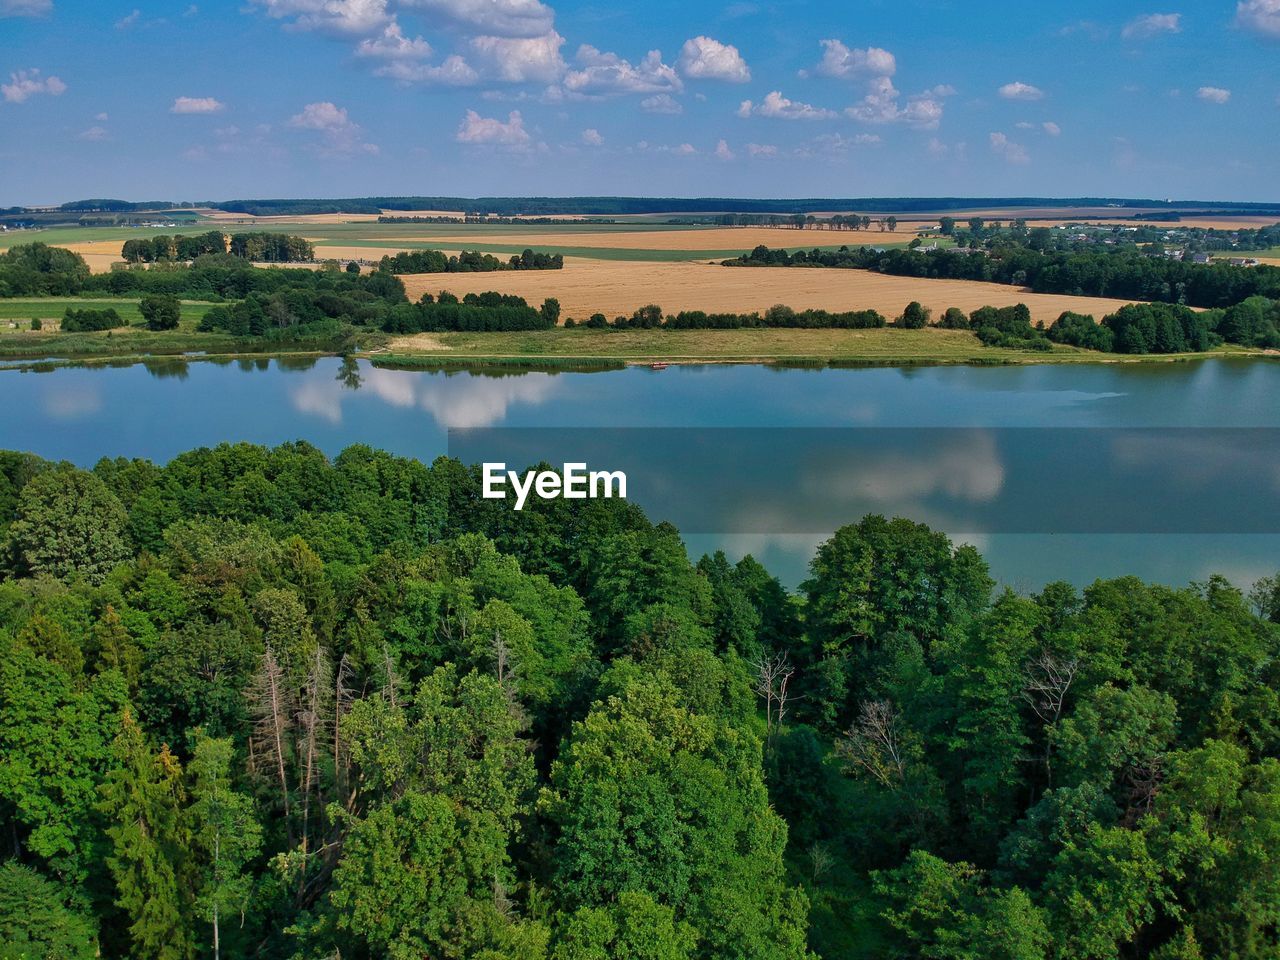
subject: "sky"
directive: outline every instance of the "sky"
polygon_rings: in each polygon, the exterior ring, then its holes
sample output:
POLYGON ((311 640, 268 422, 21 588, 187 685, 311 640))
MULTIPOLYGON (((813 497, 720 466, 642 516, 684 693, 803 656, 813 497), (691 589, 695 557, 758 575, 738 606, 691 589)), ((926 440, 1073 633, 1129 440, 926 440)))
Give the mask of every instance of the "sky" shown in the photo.
POLYGON ((787 197, 942 196, 1099 196, 1280 201, 1280 0, 1019 0, 741 0, 737 2, 528 0, 0 0, 0 206, 100 197, 197 201, 272 197, 589 195, 787 197))

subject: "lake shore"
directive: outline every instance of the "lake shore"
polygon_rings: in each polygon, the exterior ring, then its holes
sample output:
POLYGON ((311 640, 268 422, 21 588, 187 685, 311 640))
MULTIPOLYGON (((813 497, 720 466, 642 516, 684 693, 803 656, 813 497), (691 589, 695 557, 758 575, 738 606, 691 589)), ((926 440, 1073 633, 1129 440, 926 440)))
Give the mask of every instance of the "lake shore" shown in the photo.
POLYGON ((217 333, 201 333, 188 324, 176 331, 154 332, 136 328, 98 333, 69 334, 13 330, 0 337, 0 359, 11 365, 125 363, 161 358, 211 359, 269 355, 286 356, 353 355, 384 367, 459 368, 486 366, 589 368, 655 364, 894 365, 1013 365, 1165 363, 1215 357, 1277 358, 1276 352, 1227 347, 1204 353, 1128 355, 1102 353, 1058 345, 1048 352, 984 346, 971 332, 950 330, 846 329, 628 330, 573 328, 511 333, 436 333, 391 337, 376 331, 354 330, 346 336, 284 342, 267 338, 240 339, 217 333))

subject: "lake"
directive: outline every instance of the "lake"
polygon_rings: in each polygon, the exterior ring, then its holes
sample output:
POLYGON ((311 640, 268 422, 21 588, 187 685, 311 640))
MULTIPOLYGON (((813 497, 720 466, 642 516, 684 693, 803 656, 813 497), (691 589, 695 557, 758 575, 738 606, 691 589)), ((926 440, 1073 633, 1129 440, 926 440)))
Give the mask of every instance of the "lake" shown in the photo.
MULTIPOLYGON (((357 442, 428 461, 447 451, 449 428, 873 427, 1098 428, 1280 428, 1280 362, 1246 361, 999 367, 802 369, 741 365, 673 366, 661 372, 642 367, 607 372, 505 373, 400 371, 325 358, 186 362, 163 360, 147 365, 0 371, 0 446, 90 466, 103 456, 143 457, 162 462, 187 449, 233 440, 268 445, 303 438, 331 454, 357 442)), ((1243 586, 1280 568, 1280 536, 1273 534, 1060 534, 995 532, 964 537, 982 548, 999 580, 1024 590, 1058 578, 1084 584, 1097 577, 1130 573, 1176 585, 1219 572, 1243 586)), ((752 552, 791 584, 798 582, 820 533, 736 532, 688 536, 695 552, 719 545, 732 554, 752 552)), ((1258 483, 1280 490, 1280 475, 1259 475, 1258 483)), ((737 469, 773 469, 766 462, 737 469)))

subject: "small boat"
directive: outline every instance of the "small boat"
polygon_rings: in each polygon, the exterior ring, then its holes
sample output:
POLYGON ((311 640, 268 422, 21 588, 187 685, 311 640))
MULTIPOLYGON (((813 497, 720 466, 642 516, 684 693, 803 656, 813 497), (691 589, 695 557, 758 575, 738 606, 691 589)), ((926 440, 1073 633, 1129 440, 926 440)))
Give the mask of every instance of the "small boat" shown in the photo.
POLYGON ((655 362, 650 364, 650 368, 653 370, 663 370, 667 368, 670 364, 663 362, 655 362))

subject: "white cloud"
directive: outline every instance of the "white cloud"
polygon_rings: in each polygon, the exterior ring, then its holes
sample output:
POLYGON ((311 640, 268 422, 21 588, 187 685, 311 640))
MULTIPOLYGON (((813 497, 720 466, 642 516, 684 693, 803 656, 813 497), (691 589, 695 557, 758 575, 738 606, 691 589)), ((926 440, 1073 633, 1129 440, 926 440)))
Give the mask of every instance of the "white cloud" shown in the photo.
POLYGON ((678 62, 679 71, 688 78, 719 80, 735 83, 745 83, 751 79, 750 69, 735 46, 724 44, 712 38, 700 35, 687 41, 683 46, 678 62))
POLYGON ((651 50, 640 63, 635 65, 611 52, 603 52, 592 46, 583 44, 575 56, 582 69, 571 71, 565 75, 564 86, 570 93, 582 96, 603 96, 612 94, 678 92, 683 91, 683 83, 674 68, 662 62, 660 50, 651 50))
POLYGON ((662 93, 643 99, 640 103, 641 109, 646 112, 658 114, 680 114, 684 111, 681 104, 668 94, 662 93))
POLYGON ((778 153, 778 149, 776 145, 768 144, 748 143, 746 149, 749 156, 753 158, 775 158, 778 153))
POLYGON ((100 122, 105 122, 109 119, 109 115, 105 112, 101 112, 96 115, 94 119, 100 122))
POLYGON ((1198 98, 1204 101, 1220 105, 1225 104, 1231 99, 1231 90, 1222 88, 1210 86, 1203 86, 1197 92, 1198 98))
POLYGON ((870 134, 859 134, 853 137, 847 137, 838 133, 828 133, 816 137, 812 140, 796 147, 791 153, 798 158, 823 158, 834 161, 844 159, 855 147, 874 146, 879 145, 882 141, 878 135, 870 134))
POLYGON ((48 15, 53 8, 52 0, 0 0, 0 18, 25 16, 36 17, 48 15))
POLYGON ((384 28, 392 19, 387 9, 388 0, 250 0, 254 4, 263 8, 269 17, 288 21, 296 29, 320 31, 341 36, 370 36, 384 28))
POLYGON ((175 114, 208 114, 220 112, 225 109, 225 104, 212 97, 198 98, 187 97, 183 96, 174 100, 169 112, 175 114))
POLYGON ((1181 32, 1181 13, 1159 14, 1154 13, 1140 16, 1129 22, 1122 30, 1122 38, 1128 40, 1150 38, 1166 34, 1176 34, 1181 32))
POLYGON ((591 146, 602 146, 604 143, 604 139, 597 129, 593 128, 584 129, 581 135, 581 139, 584 144, 591 146))
POLYGON ((522 38, 514 38, 491 35, 472 37, 471 46, 483 68, 482 73, 488 78, 510 83, 553 83, 564 73, 565 65, 560 53, 565 38, 553 31, 542 36, 522 38))
POLYGON ((752 115, 787 120, 818 120, 835 118, 837 114, 833 111, 801 102, 793 101, 785 97, 778 91, 771 91, 758 105, 749 100, 745 100, 739 105, 738 116, 745 118, 752 115))
POLYGON ((1280 39, 1280 0, 1240 0, 1237 5, 1236 24, 1241 27, 1258 33, 1273 39, 1280 39))
POLYGON ((307 104, 301 112, 290 118, 288 125, 296 129, 315 131, 321 135, 321 143, 317 151, 324 155, 331 156, 348 155, 359 153, 376 154, 380 151, 375 144, 364 142, 361 127, 350 119, 345 108, 341 108, 330 102, 325 101, 307 104))
POLYGON ((451 55, 438 65, 427 65, 403 59, 393 60, 375 71, 376 75, 390 77, 402 83, 419 83, 458 87, 471 86, 480 81, 480 74, 458 55, 451 55))
POLYGON ((822 76, 844 79, 867 76, 890 77, 896 73, 896 59, 892 53, 881 48, 851 49, 838 39, 825 39, 820 41, 824 51, 822 59, 815 69, 822 76))
POLYGON ((682 143, 675 146, 661 146, 657 148, 658 152, 667 153, 679 156, 691 156, 698 153, 697 149, 690 143, 682 143))
POLYGON ((1061 136, 1061 128, 1057 123, 1050 121, 1042 123, 1042 128, 1049 136, 1056 137, 1061 136))
POLYGON ((406 8, 423 10, 438 14, 447 19, 484 35, 512 38, 533 38, 545 36, 553 31, 555 14, 552 8, 536 0, 400 0, 400 5, 406 8))
POLYGON ((1003 157, 1008 163, 1020 165, 1030 163, 1030 158, 1023 146, 1012 141, 1004 133, 992 132, 989 137, 991 148, 994 153, 1003 157))
POLYGON ((531 142, 531 136, 525 128, 522 116, 519 111, 511 111, 506 122, 493 118, 482 117, 473 110, 468 110, 454 137, 458 142, 476 145, 504 146, 514 148, 526 148, 531 142))
POLYGON ((1007 84, 999 88, 998 93, 1001 98, 1009 100, 1032 101, 1043 99, 1045 95, 1041 89, 1032 85, 1018 81, 1007 84))
POLYGON ((23 103, 32 96, 44 94, 55 96, 59 96, 66 91, 67 87, 57 76, 51 75, 46 78, 41 78, 41 71, 37 69, 28 69, 10 73, 10 84, 0 84, 0 91, 5 101, 13 103, 23 103))
POLYGON ((728 162, 736 159, 736 155, 729 146, 725 139, 720 139, 715 150, 715 155, 719 160, 728 162))
POLYGON ((126 16, 115 22, 114 26, 118 30, 126 30, 133 26, 139 19, 141 14, 140 10, 135 8, 126 16))
POLYGON ((392 60, 423 60, 432 56, 432 47, 420 36, 411 40, 404 35, 398 23, 392 22, 386 26, 380 36, 366 38, 359 43, 355 52, 358 57, 392 60))
POLYGON ((871 81, 869 92, 862 101, 846 109, 845 114, 853 119, 872 124, 902 123, 917 129, 936 130, 940 124, 944 111, 943 104, 928 93, 910 97, 904 107, 899 104, 900 95, 889 77, 883 76, 871 81))
POLYGON ((78 135, 78 139, 91 142, 99 142, 107 139, 108 135, 108 131, 103 127, 99 125, 94 125, 83 131, 78 135))
POLYGON ((938 84, 926 92, 931 96, 938 98, 946 98, 956 96, 958 92, 956 88, 949 84, 938 84))

